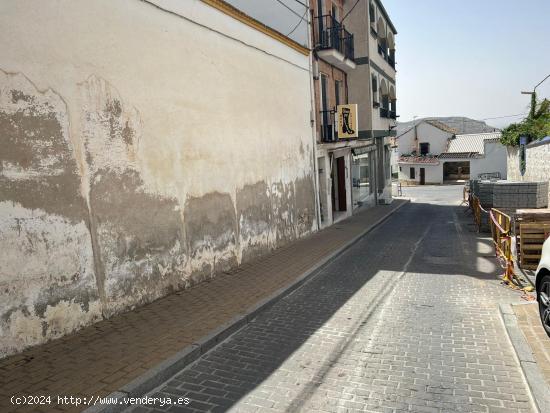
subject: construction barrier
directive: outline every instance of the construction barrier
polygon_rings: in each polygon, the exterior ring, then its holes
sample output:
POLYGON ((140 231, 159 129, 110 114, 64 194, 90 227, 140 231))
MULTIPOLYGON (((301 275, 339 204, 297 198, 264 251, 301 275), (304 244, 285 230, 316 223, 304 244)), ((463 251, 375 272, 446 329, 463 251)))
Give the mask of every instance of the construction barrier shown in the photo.
POLYGON ((469 205, 472 210, 475 224, 477 228, 478 232, 481 232, 482 226, 484 222, 483 218, 489 216, 489 212, 482 207, 478 197, 472 194, 470 197, 469 205))
POLYGON ((512 222, 510 216, 494 208, 493 207, 489 213, 492 238, 495 248, 495 253, 505 271, 503 277, 503 282, 512 287, 527 291, 532 291, 532 286, 525 287, 515 273, 514 268, 514 259, 512 249, 512 222))

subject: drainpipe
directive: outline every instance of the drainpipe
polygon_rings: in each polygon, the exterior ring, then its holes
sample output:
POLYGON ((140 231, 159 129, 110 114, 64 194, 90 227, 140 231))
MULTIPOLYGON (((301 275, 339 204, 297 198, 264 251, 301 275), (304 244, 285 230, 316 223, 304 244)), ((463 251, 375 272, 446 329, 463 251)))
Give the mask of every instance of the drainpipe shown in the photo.
POLYGON ((310 0, 306 0, 306 4, 308 8, 308 19, 307 23, 308 29, 308 48, 310 49, 309 58, 309 64, 310 102, 312 141, 312 147, 314 183, 314 198, 317 227, 317 231, 321 230, 320 199, 319 191, 320 189, 317 156, 317 146, 316 133, 317 129, 316 125, 315 106, 314 84, 313 75, 313 46, 312 38, 313 34, 312 27, 312 10, 310 6, 310 0))

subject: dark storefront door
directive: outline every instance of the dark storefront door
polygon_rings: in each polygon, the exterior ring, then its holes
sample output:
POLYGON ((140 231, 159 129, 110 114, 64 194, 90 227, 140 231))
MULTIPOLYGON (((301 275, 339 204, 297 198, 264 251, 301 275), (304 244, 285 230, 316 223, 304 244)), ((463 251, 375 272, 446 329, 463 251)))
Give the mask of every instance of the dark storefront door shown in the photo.
POLYGON ((346 211, 346 203, 347 199, 346 192, 345 164, 345 158, 340 156, 337 160, 337 168, 338 190, 338 211, 346 211))
POLYGON ((420 168, 420 185, 425 185, 425 168, 420 168))

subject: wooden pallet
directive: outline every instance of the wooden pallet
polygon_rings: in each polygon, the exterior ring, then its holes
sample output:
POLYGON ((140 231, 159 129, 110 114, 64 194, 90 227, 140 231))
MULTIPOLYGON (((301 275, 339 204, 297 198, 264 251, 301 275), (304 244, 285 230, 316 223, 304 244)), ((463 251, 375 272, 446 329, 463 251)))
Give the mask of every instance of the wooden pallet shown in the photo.
POLYGON ((520 224, 525 223, 531 223, 550 224, 550 208, 546 208, 544 209, 517 209, 513 215, 514 219, 513 227, 516 240, 515 250, 517 257, 518 264, 523 268, 521 265, 521 245, 520 224))
POLYGON ((520 267, 524 269, 536 269, 541 258, 542 246, 544 242, 550 235, 550 223, 544 223, 540 222, 532 223, 526 223, 524 222, 519 224, 520 232, 520 245, 519 249, 520 253, 520 267))

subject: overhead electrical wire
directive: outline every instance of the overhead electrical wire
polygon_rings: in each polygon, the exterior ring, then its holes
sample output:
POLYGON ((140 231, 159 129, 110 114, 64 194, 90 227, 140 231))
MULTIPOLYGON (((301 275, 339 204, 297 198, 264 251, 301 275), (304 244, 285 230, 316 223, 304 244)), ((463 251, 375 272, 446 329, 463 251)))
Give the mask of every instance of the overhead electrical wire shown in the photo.
POLYGON ((306 9, 302 17, 291 31, 287 34, 286 33, 286 37, 290 36, 301 24, 303 19, 307 13, 309 11, 306 9))
POLYGON ((340 24, 344 22, 344 21, 347 17, 353 10, 359 2, 361 0, 357 0, 353 6, 351 8, 344 16, 340 22, 340 24))
POLYGON ((521 114, 511 115, 502 116, 486 118, 479 119, 482 120, 487 120, 500 119, 513 117, 524 116, 529 114, 527 113, 519 113, 521 114))
POLYGON ((299 0, 293 0, 298 3, 307 9, 309 9, 309 6, 308 5, 304 3, 299 0))
MULTIPOLYGON (((302 20, 307 21, 304 17, 305 17, 305 12, 303 16, 302 16, 282 1, 280 0, 276 0, 276 1, 287 9, 302 20)), ((307 13, 307 10, 306 11, 307 13)))

